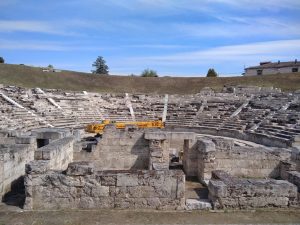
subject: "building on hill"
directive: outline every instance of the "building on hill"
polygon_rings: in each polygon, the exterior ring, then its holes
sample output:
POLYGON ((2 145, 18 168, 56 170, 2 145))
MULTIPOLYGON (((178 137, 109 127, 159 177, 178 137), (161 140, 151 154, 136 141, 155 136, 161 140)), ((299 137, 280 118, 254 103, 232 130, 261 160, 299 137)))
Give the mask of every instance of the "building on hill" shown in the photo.
POLYGON ((259 66, 256 66, 245 68, 245 72, 244 75, 247 76, 255 76, 273 74, 292 73, 300 72, 300 62, 296 59, 295 61, 281 62, 279 61, 275 63, 269 62, 261 62, 259 66))

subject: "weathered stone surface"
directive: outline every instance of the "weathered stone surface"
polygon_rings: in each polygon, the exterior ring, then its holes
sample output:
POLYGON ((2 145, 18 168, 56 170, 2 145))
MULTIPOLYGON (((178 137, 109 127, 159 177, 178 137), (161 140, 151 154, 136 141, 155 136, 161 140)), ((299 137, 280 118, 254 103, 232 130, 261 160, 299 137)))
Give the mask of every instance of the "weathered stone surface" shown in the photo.
POLYGON ((66 171, 67 175, 79 176, 82 175, 90 175, 94 173, 94 167, 93 163, 89 162, 74 162, 69 164, 67 169, 66 171))
POLYGON ((110 175, 107 176, 103 175, 104 176, 100 176, 101 184, 103 186, 116 186, 117 179, 117 175, 114 176, 110 175))
POLYGON ((92 161, 97 169, 102 170, 135 170, 148 169, 149 161, 149 145, 148 141, 144 139, 144 130, 138 130, 130 131, 128 130, 116 129, 114 125, 106 127, 102 138, 98 141, 97 145, 93 145, 91 152, 83 151, 78 151, 74 153, 74 161, 92 161))
POLYGON ((132 173, 119 171, 99 171, 93 174, 75 175, 64 174, 55 172, 50 172, 43 174, 28 174, 25 179, 26 181, 26 209, 54 209, 77 208, 91 209, 98 208, 141 208, 164 209, 183 209, 184 205, 184 193, 185 179, 183 171, 137 171, 132 173))
POLYGON ((138 180, 138 175, 136 174, 118 174, 117 177, 117 185, 118 187, 123 186, 137 186, 139 185, 138 180))
POLYGON ((208 185, 208 189, 211 195, 221 197, 226 197, 227 195, 227 187, 222 181, 218 180, 210 180, 208 185))
POLYGON ((186 209, 189 210, 208 210, 212 208, 212 206, 209 200, 207 199, 187 199, 186 202, 186 209))
POLYGON ((30 136, 20 136, 22 137, 17 137, 15 140, 16 144, 32 144, 36 143, 36 139, 34 137, 30 136))
POLYGON ((33 161, 31 161, 31 162, 25 165, 25 172, 28 174, 40 174, 45 173, 50 169, 49 162, 44 160, 35 161, 37 160, 33 161))
POLYGON ((289 182, 281 180, 265 179, 240 179, 232 177, 228 174, 223 171, 214 171, 213 177, 218 180, 211 180, 208 185, 209 191, 209 198, 212 202, 215 208, 249 208, 272 207, 287 207, 293 204, 297 198, 297 187, 289 182))
POLYGON ((155 170, 168 170, 169 168, 169 163, 152 163, 152 168, 155 170))

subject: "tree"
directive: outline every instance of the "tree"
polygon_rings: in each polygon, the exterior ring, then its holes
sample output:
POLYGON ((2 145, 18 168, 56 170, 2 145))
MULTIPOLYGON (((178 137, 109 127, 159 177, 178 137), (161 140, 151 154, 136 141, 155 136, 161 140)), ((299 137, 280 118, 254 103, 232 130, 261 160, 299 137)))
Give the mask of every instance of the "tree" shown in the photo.
POLYGON ((5 61, 3 57, 0 57, 0 63, 5 63, 5 61))
POLYGON ((109 73, 109 68, 106 64, 106 62, 102 56, 98 56, 98 57, 94 63, 91 65, 96 68, 94 69, 96 70, 92 70, 92 73, 99 74, 108 75, 109 73))
POLYGON ((48 66, 49 69, 54 69, 54 66, 50 64, 48 66))
POLYGON ((146 69, 142 72, 141 77, 158 77, 157 72, 153 70, 149 69, 146 69))
POLYGON ((207 77, 218 77, 218 75, 214 69, 212 68, 210 68, 207 73, 207 77))

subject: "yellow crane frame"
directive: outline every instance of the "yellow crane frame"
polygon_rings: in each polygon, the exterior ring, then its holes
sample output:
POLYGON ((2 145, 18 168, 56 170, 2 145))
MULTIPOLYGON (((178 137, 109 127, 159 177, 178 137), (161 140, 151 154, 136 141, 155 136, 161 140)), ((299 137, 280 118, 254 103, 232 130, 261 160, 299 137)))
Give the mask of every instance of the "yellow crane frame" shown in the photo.
POLYGON ((164 122, 160 121, 162 120, 150 121, 138 121, 118 122, 114 122, 110 120, 103 120, 102 123, 96 123, 87 125, 86 129, 85 130, 90 133, 94 133, 103 134, 104 129, 106 125, 111 124, 112 124, 118 129, 124 129, 126 125, 135 125, 139 128, 164 128, 164 122))

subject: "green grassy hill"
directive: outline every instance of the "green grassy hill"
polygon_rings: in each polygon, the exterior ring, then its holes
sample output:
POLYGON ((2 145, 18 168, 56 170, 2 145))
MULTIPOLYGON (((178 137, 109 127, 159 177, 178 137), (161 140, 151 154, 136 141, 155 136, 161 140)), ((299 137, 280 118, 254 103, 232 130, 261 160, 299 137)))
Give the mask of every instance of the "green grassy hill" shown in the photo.
POLYGON ((225 85, 264 86, 262 87, 267 87, 271 86, 280 88, 285 91, 291 91, 300 90, 300 73, 276 75, 257 76, 253 77, 230 77, 208 78, 198 77, 200 78, 181 78, 169 77, 149 78, 122 76, 102 76, 69 71, 55 72, 43 72, 41 68, 18 65, 6 64, 0 64, 0 84, 17 86, 30 88, 34 87, 49 88, 53 88, 66 90, 98 92, 112 92, 147 93, 164 93, 191 94, 199 92, 203 87, 210 87, 215 90, 220 90, 225 85))

